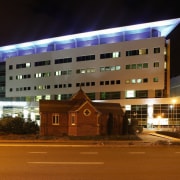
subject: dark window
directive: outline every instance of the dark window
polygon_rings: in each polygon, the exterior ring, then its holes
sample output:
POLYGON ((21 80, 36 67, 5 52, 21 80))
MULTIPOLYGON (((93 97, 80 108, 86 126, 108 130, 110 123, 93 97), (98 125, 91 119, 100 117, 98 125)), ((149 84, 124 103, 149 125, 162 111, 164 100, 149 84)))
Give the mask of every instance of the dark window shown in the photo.
POLYGON ((12 69, 13 69, 13 65, 9 65, 9 70, 12 69))
POLYGON ((113 80, 111 80, 111 85, 114 85, 115 83, 115 81, 113 80))
POLYGON ((154 48, 154 53, 160 53, 160 48, 158 47, 159 48, 154 48))
POLYGON ((143 83, 147 83, 148 82, 148 78, 144 78, 143 81, 143 83))
POLYGON ((104 85, 104 81, 100 81, 100 85, 104 85))
POLYGON ((136 91, 136 98, 147 98, 148 96, 148 91, 136 91))
POLYGON ((91 82, 91 86, 95 86, 95 82, 91 82))
POLYGON ((95 55, 89 55, 85 56, 80 56, 76 58, 76 61, 80 62, 78 61, 84 61, 95 60, 95 55))
POLYGON ((50 65, 50 60, 46 60, 48 61, 39 61, 34 63, 35 66, 41 66, 50 65))

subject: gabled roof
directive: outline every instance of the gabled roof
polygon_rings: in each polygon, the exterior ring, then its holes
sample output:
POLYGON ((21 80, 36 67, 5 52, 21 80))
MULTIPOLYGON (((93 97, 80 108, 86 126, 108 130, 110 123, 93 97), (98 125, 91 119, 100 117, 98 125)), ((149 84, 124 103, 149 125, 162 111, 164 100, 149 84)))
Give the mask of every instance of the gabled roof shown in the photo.
POLYGON ((116 113, 119 112, 119 114, 123 115, 124 112, 123 111, 120 104, 118 103, 114 103, 100 102, 93 102, 92 105, 99 111, 104 114, 106 114, 110 112, 112 113, 116 113))
POLYGON ((77 93, 72 96, 70 100, 74 102, 82 100, 80 101, 91 101, 91 100, 81 88, 80 86, 80 89, 77 93))

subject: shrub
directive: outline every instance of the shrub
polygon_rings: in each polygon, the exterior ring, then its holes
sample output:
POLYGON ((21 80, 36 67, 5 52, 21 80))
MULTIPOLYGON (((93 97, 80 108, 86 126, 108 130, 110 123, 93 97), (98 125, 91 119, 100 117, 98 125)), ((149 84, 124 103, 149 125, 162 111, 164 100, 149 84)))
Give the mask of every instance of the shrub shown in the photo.
POLYGON ((21 117, 17 117, 13 118, 14 117, 7 117, 9 118, 4 118, 0 120, 0 129, 1 133, 4 132, 4 133, 21 134, 33 134, 38 132, 39 131, 39 127, 36 123, 36 122, 30 120, 26 121, 22 118, 21 117))

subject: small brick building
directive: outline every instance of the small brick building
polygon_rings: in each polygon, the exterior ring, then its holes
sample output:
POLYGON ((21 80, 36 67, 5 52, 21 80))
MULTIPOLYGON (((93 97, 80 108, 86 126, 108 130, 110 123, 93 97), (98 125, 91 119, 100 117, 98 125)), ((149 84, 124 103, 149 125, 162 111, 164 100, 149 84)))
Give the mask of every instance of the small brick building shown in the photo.
POLYGON ((80 87, 80 90, 69 100, 64 101, 54 100, 40 100, 39 104, 41 121, 40 124, 40 136, 60 136, 64 135, 75 136, 90 136, 103 135, 122 134, 122 129, 123 117, 124 113, 119 103, 110 103, 92 102, 80 87))

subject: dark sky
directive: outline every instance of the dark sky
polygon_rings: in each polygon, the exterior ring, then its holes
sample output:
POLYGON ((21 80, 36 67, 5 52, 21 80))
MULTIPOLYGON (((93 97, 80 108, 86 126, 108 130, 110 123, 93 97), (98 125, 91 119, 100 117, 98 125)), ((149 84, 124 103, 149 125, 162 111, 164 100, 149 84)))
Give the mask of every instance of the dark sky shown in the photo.
MULTIPOLYGON (((107 28, 119 27, 128 25, 132 25, 140 23, 146 23, 155 21, 171 19, 180 17, 180 12, 178 2, 177 0, 172 1, 154 0, 149 1, 143 0, 0 0, 0 22, 1 26, 0 31, 0 46, 2 46, 47 38, 84 32, 95 30, 99 30, 107 28)), ((169 36, 171 39, 171 76, 180 75, 180 59, 177 52, 180 51, 180 24, 169 36)))

